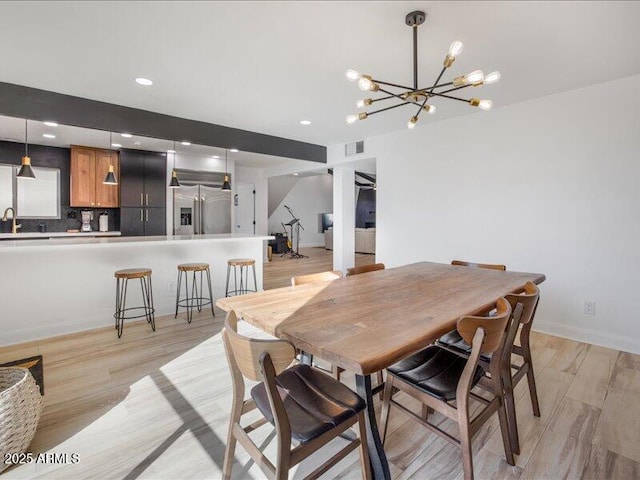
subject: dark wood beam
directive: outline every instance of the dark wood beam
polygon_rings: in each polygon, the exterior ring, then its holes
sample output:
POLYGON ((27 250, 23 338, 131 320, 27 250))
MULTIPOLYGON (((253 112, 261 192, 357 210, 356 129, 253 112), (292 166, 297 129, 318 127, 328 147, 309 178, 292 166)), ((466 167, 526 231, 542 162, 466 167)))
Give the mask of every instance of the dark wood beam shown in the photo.
POLYGON ((116 132, 127 132, 137 135, 168 140, 172 141, 186 139, 196 144, 225 148, 236 148, 243 151, 325 163, 327 155, 325 146, 318 145, 234 128, 103 102, 8 83, 0 82, 0 114, 12 117, 25 118, 37 121, 56 120, 59 124, 116 132))

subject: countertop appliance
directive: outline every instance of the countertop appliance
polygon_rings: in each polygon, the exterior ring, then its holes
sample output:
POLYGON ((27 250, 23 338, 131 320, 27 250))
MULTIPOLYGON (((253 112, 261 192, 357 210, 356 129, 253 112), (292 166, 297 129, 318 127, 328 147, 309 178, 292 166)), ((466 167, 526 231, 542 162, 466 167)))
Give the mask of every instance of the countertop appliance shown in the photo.
POLYGON ((173 190, 174 198, 173 228, 174 234, 181 235, 231 233, 231 192, 221 190, 224 177, 224 173, 210 172, 203 172, 188 170, 176 170, 181 186, 173 190))
POLYGON ((92 231, 91 222, 93 219, 93 212, 91 211, 81 211, 82 224, 81 227, 81 232, 90 232, 92 231))
POLYGON ((99 216, 99 231, 102 232, 106 232, 108 231, 109 221, 109 217, 107 212, 102 212, 99 216))

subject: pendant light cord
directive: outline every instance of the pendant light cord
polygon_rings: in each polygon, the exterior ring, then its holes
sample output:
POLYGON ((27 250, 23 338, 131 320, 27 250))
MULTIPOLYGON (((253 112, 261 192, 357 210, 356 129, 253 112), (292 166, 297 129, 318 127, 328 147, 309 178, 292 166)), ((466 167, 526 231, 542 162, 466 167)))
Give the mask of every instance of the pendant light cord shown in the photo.
POLYGON ((176 143, 174 140, 173 145, 173 171, 175 171, 176 161, 176 143))
POLYGON ((28 121, 29 120, 25 119, 25 157, 28 157, 28 121))

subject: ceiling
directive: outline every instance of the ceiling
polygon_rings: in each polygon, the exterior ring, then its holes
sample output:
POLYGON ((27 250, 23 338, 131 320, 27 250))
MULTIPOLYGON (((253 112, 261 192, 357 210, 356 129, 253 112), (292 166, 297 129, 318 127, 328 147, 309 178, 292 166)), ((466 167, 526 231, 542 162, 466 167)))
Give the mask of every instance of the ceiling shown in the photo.
MULTIPOLYGON (((77 127, 62 125, 55 127, 46 126, 43 122, 28 120, 28 126, 29 144, 35 144, 68 148, 72 144, 100 148, 109 148, 110 143, 120 144, 121 147, 116 146, 111 149, 125 148, 152 151, 165 152, 170 149, 174 149, 174 143, 166 140, 139 136, 133 136, 129 138, 122 137, 120 132, 113 133, 110 140, 109 132, 77 127), (55 135, 55 139, 44 137, 44 135, 55 135)), ((228 160, 235 162, 236 166, 262 169, 275 166, 286 166, 303 169, 315 166, 317 162, 312 162, 241 151, 228 153, 228 160)), ((25 125, 24 120, 0 115, 0 140, 24 143, 25 133, 25 125)), ((225 149, 194 144, 184 145, 176 141, 175 150, 178 155, 209 157, 216 155, 221 159, 225 159, 225 149)), ((1 163, 9 159, 0 159, 1 163)), ((19 158, 13 160, 19 163, 19 158)))
MULTIPOLYGON (((343 76, 348 67, 394 83, 411 82, 411 31, 404 23, 405 14, 416 9, 424 9, 429 16, 419 32, 420 78, 428 85, 438 73, 450 42, 461 39, 466 46, 450 72, 456 76, 480 67, 486 72, 501 70, 502 83, 485 87, 479 96, 493 99, 496 107, 640 73, 640 55, 632 53, 640 42, 640 2, 248 2, 0 2, 0 53, 3 81, 324 145, 359 139, 404 128, 411 113, 402 108, 347 126, 343 117, 356 111, 354 103, 363 94, 343 76), (140 87, 132 79, 143 76, 156 82, 152 87, 140 87), (308 127, 298 124, 303 118, 313 121, 308 127)), ((465 114, 488 115, 458 102, 434 101, 439 112, 421 120, 421 124, 465 114)))

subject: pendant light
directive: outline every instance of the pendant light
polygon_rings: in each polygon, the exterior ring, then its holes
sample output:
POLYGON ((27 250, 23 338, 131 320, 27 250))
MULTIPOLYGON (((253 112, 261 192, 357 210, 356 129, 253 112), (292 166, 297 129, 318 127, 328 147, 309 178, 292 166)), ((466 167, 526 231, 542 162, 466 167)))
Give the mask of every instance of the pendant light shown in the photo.
POLYGON ((28 154, 28 122, 25 118, 25 154, 22 158, 21 167, 17 175, 18 178, 32 179, 36 178, 31 165, 31 160, 28 154))
POLYGON ((169 184, 169 188, 178 188, 181 186, 178 180, 177 175, 175 168, 176 160, 176 143, 174 140, 173 145, 173 165, 172 176, 169 184))
POLYGON ((229 150, 225 149, 225 174, 223 184, 221 190, 226 191, 231 191, 231 185, 230 187, 229 177, 227 169, 227 161, 228 151, 229 150))
MULTIPOLYGON (((108 172, 103 182, 103 184, 108 185, 116 185, 118 184, 117 180, 115 176, 114 167, 111 160, 111 152, 110 154, 110 163, 109 167, 108 172)), ((109 149, 111 148, 112 144, 112 132, 110 132, 109 149)))

